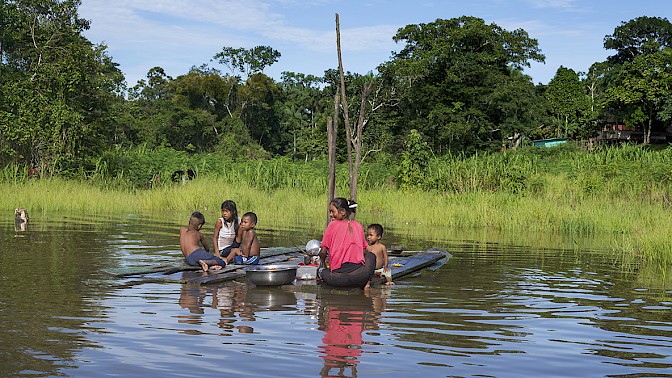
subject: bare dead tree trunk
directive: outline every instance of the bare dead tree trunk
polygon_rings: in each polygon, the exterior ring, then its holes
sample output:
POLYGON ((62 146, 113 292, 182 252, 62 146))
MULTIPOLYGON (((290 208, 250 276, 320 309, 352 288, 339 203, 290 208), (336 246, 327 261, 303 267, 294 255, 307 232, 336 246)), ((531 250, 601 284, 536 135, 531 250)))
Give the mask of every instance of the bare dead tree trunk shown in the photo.
POLYGON ((336 141, 338 125, 339 109, 339 97, 338 90, 334 97, 334 111, 333 122, 331 117, 327 117, 328 147, 329 172, 328 183, 328 191, 327 212, 326 221, 328 226, 330 219, 328 209, 329 202, 335 197, 336 179, 336 141))
POLYGON ((361 161, 362 135, 365 122, 365 115, 367 100, 373 89, 374 83, 373 81, 365 84, 362 90, 361 101, 356 133, 356 140, 353 141, 355 151, 354 168, 351 174, 351 177, 355 184, 354 187, 354 195, 351 185, 351 198, 356 201, 357 193, 358 174, 361 161))
POLYGON ((352 156, 351 135, 349 117, 348 106, 345 88, 344 72, 343 70, 341 50, 340 39, 340 25, 338 12, 336 15, 336 28, 337 50, 339 71, 341 88, 341 96, 344 113, 344 125, 346 133, 348 165, 349 177, 350 199, 356 200, 357 184, 353 177, 353 165, 352 156))

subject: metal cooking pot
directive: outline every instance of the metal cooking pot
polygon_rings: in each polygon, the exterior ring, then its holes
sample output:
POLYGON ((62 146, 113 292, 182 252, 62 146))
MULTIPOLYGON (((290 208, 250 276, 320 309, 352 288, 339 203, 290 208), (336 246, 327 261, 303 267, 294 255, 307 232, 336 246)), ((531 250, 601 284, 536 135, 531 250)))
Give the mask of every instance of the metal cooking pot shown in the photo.
POLYGON ((305 249, 307 254, 310 256, 316 256, 319 254, 321 247, 321 243, 317 240, 312 239, 308 242, 305 249))
POLYGON ((246 268, 246 278, 252 283, 258 286, 277 286, 291 283, 295 280, 298 266, 294 265, 260 265, 246 268))

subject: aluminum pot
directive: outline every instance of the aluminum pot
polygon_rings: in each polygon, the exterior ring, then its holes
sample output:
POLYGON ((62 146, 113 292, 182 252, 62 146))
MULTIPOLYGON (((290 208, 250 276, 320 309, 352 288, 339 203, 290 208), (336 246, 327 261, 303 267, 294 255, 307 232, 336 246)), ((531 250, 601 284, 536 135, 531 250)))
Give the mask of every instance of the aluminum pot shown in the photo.
POLYGON ((296 278, 297 270, 298 266, 294 265, 259 265, 246 268, 246 276, 248 281, 258 286, 277 286, 292 283, 296 278))

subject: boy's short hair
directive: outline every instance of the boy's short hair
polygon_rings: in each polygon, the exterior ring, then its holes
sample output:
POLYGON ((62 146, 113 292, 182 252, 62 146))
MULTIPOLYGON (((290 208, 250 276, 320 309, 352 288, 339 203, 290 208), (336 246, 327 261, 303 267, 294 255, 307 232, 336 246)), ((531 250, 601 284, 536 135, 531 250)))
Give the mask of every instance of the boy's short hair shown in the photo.
POLYGON ((252 223, 255 224, 257 223, 257 215, 253 212, 246 212, 241 218, 249 217, 252 223))
POLYGON ((195 213, 194 211, 191 215, 190 224, 191 222, 191 220, 195 220, 199 223, 195 223, 196 225, 199 224, 205 224, 205 219, 202 213, 201 213, 197 211, 195 213))
POLYGON ((384 231, 382 225, 375 223, 368 226, 367 229, 371 229, 375 231, 378 236, 382 236, 384 231))

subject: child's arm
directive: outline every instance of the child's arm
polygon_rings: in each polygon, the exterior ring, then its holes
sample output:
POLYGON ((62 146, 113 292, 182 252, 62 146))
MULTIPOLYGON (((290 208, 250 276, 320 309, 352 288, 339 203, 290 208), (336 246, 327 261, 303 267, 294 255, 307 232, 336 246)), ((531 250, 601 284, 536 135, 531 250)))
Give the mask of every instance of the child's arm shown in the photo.
POLYGON ((255 231, 253 229, 252 232, 252 241, 250 245, 249 257, 250 256, 259 256, 260 258, 260 246, 258 238, 255 231))
POLYGON ((223 225, 221 219, 217 219, 214 230, 213 238, 214 254, 216 256, 221 258, 220 252, 219 250, 218 239, 219 233, 223 225))
POLYGON ((252 247, 254 240, 255 235, 254 230, 249 230, 245 232, 244 232, 242 236, 242 239, 240 247, 242 256, 246 258, 251 256, 252 248, 252 247))
POLYGON ((384 270, 389 270, 389 261, 388 257, 387 248, 383 245, 381 245, 382 249, 383 263, 383 267, 386 269, 384 270))
POLYGON ((205 250, 209 252, 210 252, 210 250, 205 239, 204 235, 199 232, 199 236, 200 242, 205 250))

